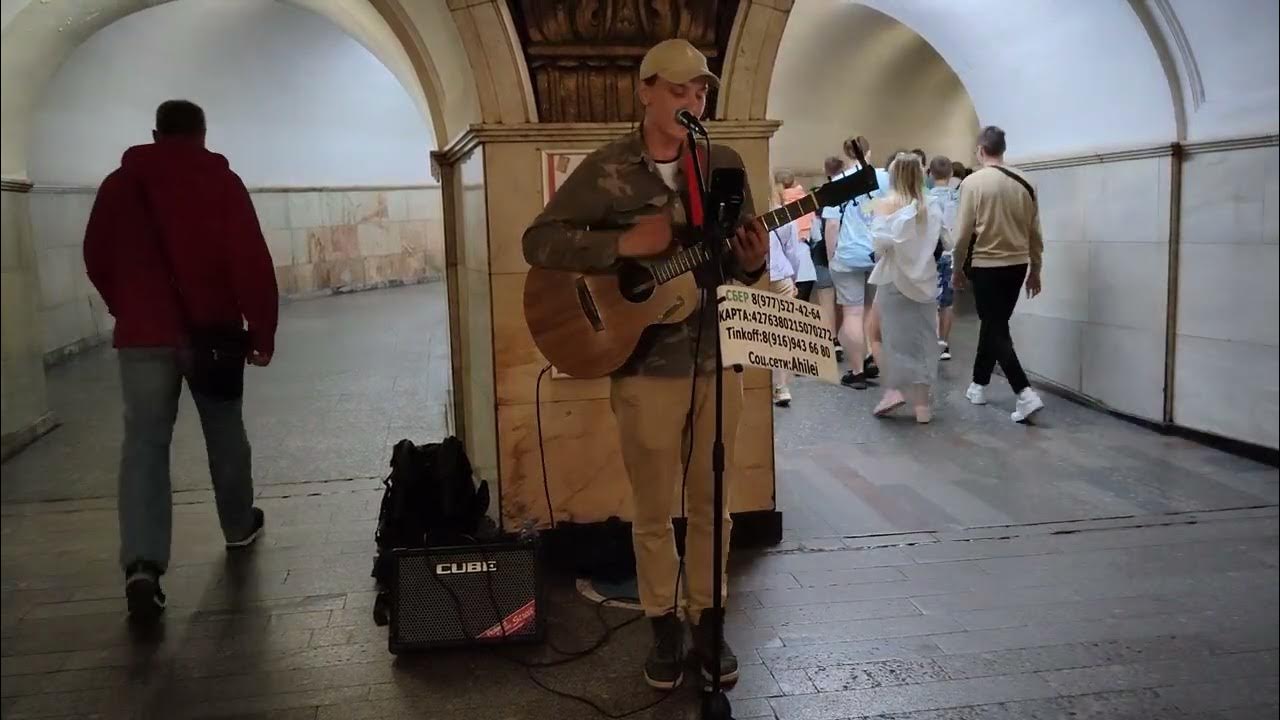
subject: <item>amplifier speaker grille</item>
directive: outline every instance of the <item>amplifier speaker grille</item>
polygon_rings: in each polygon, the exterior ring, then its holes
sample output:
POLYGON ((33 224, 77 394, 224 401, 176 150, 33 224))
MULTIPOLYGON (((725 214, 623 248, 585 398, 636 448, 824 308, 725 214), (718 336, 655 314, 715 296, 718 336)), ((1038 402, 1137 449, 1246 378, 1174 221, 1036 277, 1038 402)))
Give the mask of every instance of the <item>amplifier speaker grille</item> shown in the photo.
POLYGON ((534 543, 513 543, 422 549, 398 549, 392 551, 394 575, 391 597, 389 648, 392 653, 414 650, 473 644, 493 644, 540 641, 543 633, 542 585, 538 570, 537 547, 534 543))

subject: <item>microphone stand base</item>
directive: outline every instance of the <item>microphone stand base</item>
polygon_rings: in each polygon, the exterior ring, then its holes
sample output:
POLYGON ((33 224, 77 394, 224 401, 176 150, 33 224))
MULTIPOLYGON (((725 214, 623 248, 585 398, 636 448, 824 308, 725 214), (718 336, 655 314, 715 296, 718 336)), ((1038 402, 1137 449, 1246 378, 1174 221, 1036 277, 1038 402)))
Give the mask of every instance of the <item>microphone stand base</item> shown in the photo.
POLYGON ((733 720, 731 706, 723 691, 705 691, 702 696, 701 711, 701 720, 733 720))

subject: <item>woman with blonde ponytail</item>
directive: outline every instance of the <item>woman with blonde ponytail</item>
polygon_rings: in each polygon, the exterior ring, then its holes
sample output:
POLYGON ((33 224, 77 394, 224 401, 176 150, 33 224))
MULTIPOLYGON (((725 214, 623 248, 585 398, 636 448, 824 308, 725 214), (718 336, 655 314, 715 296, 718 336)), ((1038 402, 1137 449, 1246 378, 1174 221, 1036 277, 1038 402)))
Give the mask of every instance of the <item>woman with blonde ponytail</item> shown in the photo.
POLYGON ((882 417, 908 402, 912 405, 917 422, 926 423, 931 421, 930 390, 936 379, 938 354, 936 344, 935 310, 938 291, 937 269, 933 255, 943 213, 928 206, 924 192, 923 170, 917 156, 903 153, 889 167, 890 192, 873 203, 870 231, 877 261, 868 281, 877 286, 876 302, 881 315, 882 351, 879 357, 885 393, 875 410, 876 417, 882 417))

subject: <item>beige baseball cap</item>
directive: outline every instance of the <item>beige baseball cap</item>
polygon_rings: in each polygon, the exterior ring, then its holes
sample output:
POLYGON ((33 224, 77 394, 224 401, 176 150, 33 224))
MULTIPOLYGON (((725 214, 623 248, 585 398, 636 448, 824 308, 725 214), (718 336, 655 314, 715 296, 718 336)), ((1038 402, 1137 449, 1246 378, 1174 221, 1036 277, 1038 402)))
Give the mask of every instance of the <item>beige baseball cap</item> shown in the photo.
POLYGON ((706 57, 687 40, 676 38, 660 42, 648 50, 641 62, 639 77, 644 80, 656 75, 670 82, 682 84, 704 76, 712 84, 718 86, 719 80, 709 69, 706 57))

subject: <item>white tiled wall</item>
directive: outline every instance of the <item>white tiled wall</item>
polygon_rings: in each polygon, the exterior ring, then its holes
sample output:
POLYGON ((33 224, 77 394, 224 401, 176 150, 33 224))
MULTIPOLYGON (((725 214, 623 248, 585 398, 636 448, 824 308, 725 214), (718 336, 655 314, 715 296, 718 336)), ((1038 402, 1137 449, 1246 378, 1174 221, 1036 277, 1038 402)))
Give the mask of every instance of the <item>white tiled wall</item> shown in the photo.
MULTIPOLYGON (((303 295, 328 289, 324 279, 358 276, 357 286, 375 287, 397 278, 412 281, 441 278, 444 266, 443 219, 439 188, 399 188, 386 190, 253 191, 252 197, 277 273, 282 295, 303 295), (341 225, 350 236, 349 248, 333 239, 339 234, 328 231, 341 225), (317 257, 337 249, 347 252, 339 257, 317 257)), ((29 194, 31 224, 41 289, 39 311, 45 356, 56 357, 108 339, 114 322, 86 276, 83 258, 83 237, 95 196, 95 189, 36 190, 29 194)))
POLYGON ((1036 374, 1066 388, 1081 392, 1082 385, 1084 354, 1084 322, 1039 315, 1025 312, 1016 312, 1011 320, 1011 329, 1020 361, 1026 371, 1036 374))
POLYGON ((1033 300, 1020 300, 1012 325, 1020 359, 1027 370, 1126 413, 1154 420, 1163 418, 1164 356, 1168 277, 1169 158, 1163 157, 1033 171, 1045 240, 1042 295, 1033 300))
POLYGON ((1174 420, 1181 425, 1274 448, 1280 446, 1280 329, 1280 244, 1277 237, 1277 168, 1280 163, 1280 148, 1270 147, 1191 155, 1184 164, 1175 377, 1174 420))
POLYGON ((45 352, 49 353, 95 343, 108 338, 114 324, 100 297, 89 282, 84 269, 83 250, 83 237, 94 199, 94 191, 86 189, 72 192, 33 192, 30 196, 31 220, 41 288, 39 310, 45 352))
MULTIPOLYGON (((1021 301, 1012 324, 1021 359, 1028 370, 1121 411, 1153 420, 1163 419, 1168 291, 1168 245, 1171 157, 1162 157, 1033 171, 1046 241, 1043 296, 1021 301)), ((1275 147, 1193 153, 1183 160, 1173 422, 1178 425, 1270 447, 1280 447, 1280 249, 1278 210, 1280 151, 1275 147)))
POLYGON ((1101 400, 1109 406, 1132 415, 1158 421, 1163 417, 1165 373, 1164 359, 1166 343, 1165 330, 1145 330, 1098 323, 1087 323, 1082 326, 1081 344, 1083 351, 1082 366, 1083 394, 1101 400))
POLYGON ((1233 343, 1179 334, 1175 378, 1175 400, 1174 417, 1177 424, 1273 448, 1277 447, 1277 375, 1280 371, 1280 355, 1275 347, 1248 343, 1233 343))
POLYGON ((1020 309, 1038 316, 1051 317, 1079 322, 1087 321, 1090 314, 1088 281, 1091 256, 1089 243, 1078 240, 1068 241, 1046 240, 1043 256, 1042 279, 1044 290, 1036 299, 1020 301, 1020 309))
POLYGON ((0 425, 7 445, 13 433, 22 433, 34 425, 48 410, 44 369, 41 361, 38 316, 35 299, 38 294, 38 281, 30 232, 29 213, 30 194, 6 190, 0 193, 0 332, 3 336, 0 355, 0 425))
POLYGON ((289 218, 300 227, 313 227, 325 225, 322 209, 324 205, 321 201, 321 193, 317 192, 280 193, 277 197, 284 198, 289 218))
POLYGON ((1280 301, 1276 279, 1280 253, 1280 245, 1249 245, 1224 242, 1218 244, 1186 243, 1181 247, 1178 334, 1230 342, 1241 342, 1275 347, 1278 343, 1276 308, 1280 301))
POLYGON ((1218 244, 1222 243, 1254 245, 1276 244, 1274 196, 1270 205, 1270 233, 1266 232, 1269 195, 1273 197, 1276 191, 1276 163, 1277 148, 1273 147, 1191 155, 1184 161, 1181 230, 1181 242, 1188 244, 1218 244))

